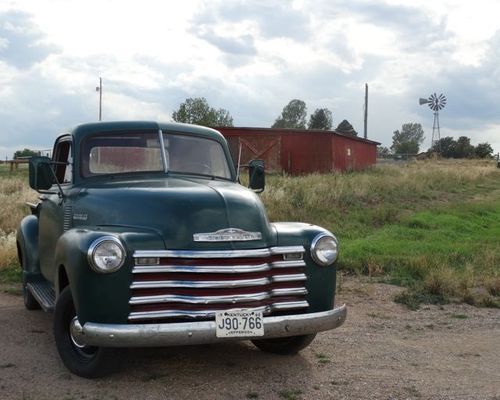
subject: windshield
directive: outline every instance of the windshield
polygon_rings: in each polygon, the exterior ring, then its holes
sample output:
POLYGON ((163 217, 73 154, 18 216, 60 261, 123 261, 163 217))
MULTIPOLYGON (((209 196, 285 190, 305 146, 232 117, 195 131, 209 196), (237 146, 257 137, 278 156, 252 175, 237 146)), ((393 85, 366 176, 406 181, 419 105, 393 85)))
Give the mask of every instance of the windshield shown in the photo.
MULTIPOLYGON (((159 132, 128 132, 126 133, 100 134, 86 139, 82 148, 82 176, 87 177, 105 174, 115 174, 135 172, 160 172, 165 170, 161 149, 159 132)), ((163 133, 163 142, 165 149, 165 164, 167 172, 203 175, 227 179, 231 179, 231 175, 224 150, 219 142, 207 138, 173 133, 163 133)))

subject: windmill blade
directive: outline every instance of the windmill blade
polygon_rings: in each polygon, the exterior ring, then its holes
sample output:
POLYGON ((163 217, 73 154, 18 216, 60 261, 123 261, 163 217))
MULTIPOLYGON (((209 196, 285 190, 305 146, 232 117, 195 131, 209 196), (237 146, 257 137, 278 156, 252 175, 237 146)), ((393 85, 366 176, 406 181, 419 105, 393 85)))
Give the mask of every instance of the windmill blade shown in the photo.
POLYGON ((442 93, 438 95, 435 92, 430 95, 428 99, 420 98, 419 101, 419 105, 428 104, 429 108, 435 112, 437 112, 445 107, 447 101, 446 96, 442 93))
POLYGON ((439 109, 443 109, 445 107, 447 100, 445 95, 444 94, 440 94, 439 99, 439 109))

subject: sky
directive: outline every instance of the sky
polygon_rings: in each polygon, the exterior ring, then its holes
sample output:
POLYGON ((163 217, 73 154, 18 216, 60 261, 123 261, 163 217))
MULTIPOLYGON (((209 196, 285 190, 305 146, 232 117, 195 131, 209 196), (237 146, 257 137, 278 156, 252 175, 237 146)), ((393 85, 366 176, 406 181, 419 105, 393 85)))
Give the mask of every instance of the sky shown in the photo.
POLYGON ((426 105, 419 105, 418 98, 444 93, 447 98, 447 105, 440 113, 441 136, 469 136, 473 145, 488 141, 497 153, 500 149, 500 2, 496 0, 459 1, 455 0, 387 0, 383 1, 339 0, 168 1, 68 0, 0 0, 0 159, 11 158, 14 151, 25 148, 49 149, 58 135, 78 124, 98 120, 99 76, 103 79, 102 120, 149 120, 170 121, 172 113, 188 97, 205 97, 212 107, 228 109, 233 117, 235 126, 270 127, 289 100, 300 99, 306 102, 309 114, 319 107, 332 110, 334 127, 346 118, 362 136, 363 128, 364 86, 369 85, 368 138, 391 146, 393 132, 408 122, 421 123, 426 137, 421 150, 429 148, 432 135, 433 113, 426 105))

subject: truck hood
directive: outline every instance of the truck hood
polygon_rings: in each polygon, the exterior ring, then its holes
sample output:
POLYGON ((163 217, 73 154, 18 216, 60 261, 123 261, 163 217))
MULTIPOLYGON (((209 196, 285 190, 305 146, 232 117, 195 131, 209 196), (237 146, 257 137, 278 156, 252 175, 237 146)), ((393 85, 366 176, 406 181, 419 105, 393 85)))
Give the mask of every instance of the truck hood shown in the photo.
POLYGON ((233 182, 193 178, 167 177, 162 179, 148 180, 133 180, 101 183, 90 188, 81 189, 72 203, 72 226, 84 225, 103 226, 127 226, 155 231, 161 236, 167 249, 204 249, 217 248, 221 249, 269 247, 275 244, 276 238, 267 218, 264 207, 256 194, 240 185, 233 182), (261 239, 242 241, 220 241, 212 242, 194 241, 194 234, 212 233, 229 228, 239 229, 248 232, 257 232, 261 234, 261 239))

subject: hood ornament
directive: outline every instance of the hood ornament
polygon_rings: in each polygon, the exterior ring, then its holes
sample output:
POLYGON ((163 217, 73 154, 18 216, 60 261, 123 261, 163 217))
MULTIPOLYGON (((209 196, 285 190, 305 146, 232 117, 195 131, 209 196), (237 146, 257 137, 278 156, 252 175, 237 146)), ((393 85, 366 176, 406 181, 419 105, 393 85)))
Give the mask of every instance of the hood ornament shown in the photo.
POLYGON ((199 233, 193 234, 193 241, 198 242, 218 242, 241 241, 248 241, 259 240, 263 238, 261 232, 250 232, 235 228, 225 228, 227 229, 222 229, 215 232, 203 233, 199 233))

